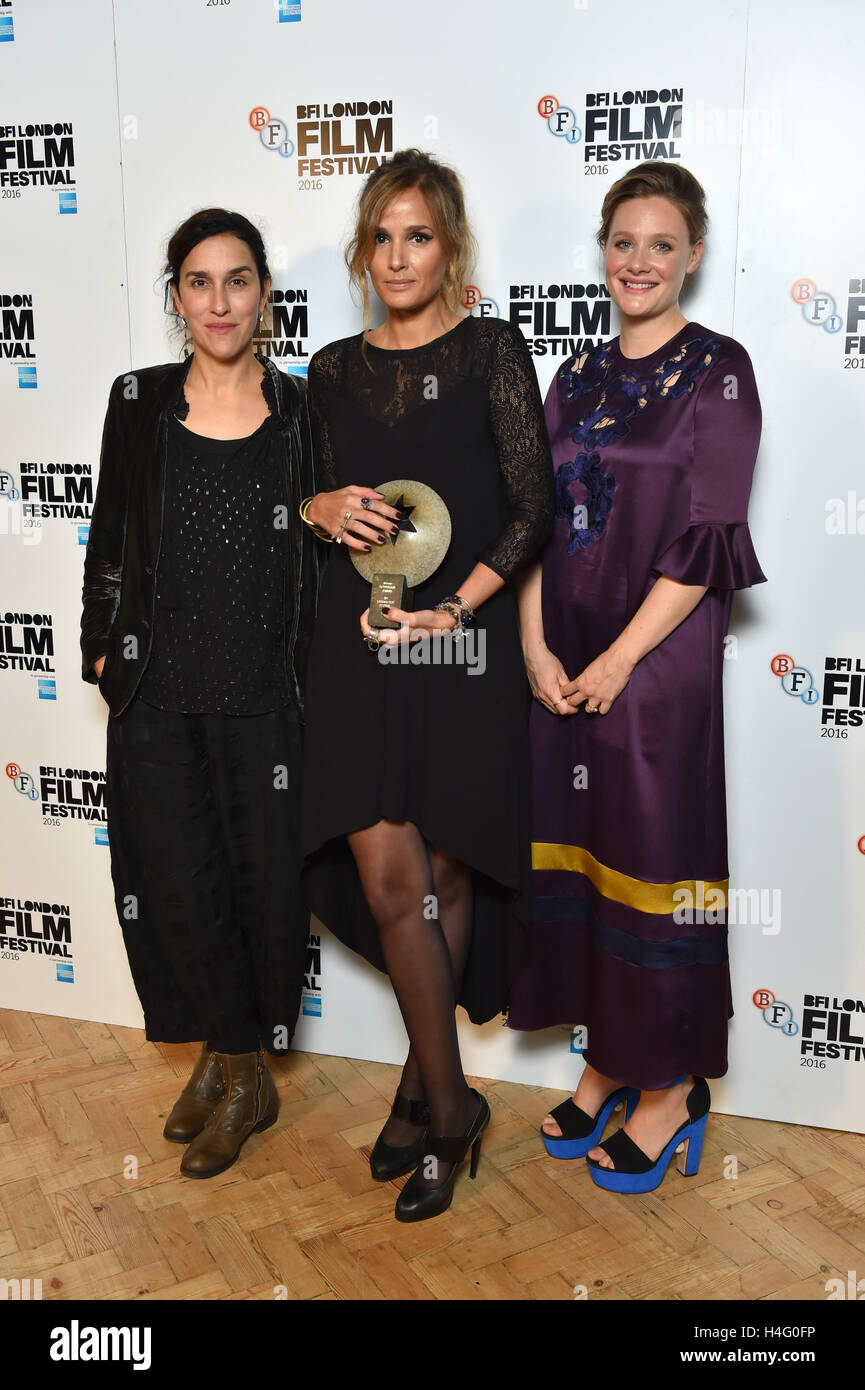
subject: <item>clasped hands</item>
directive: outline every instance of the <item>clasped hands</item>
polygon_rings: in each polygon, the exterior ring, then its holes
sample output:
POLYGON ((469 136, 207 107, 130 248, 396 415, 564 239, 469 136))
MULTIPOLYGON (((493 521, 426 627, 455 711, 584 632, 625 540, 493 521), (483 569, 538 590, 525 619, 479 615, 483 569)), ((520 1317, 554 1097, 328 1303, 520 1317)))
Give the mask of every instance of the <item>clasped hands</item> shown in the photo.
POLYGON ((606 714, 627 684, 634 667, 622 653, 611 647, 600 654, 573 680, 569 679, 559 659, 545 646, 525 653, 526 668, 533 695, 546 708, 555 714, 568 715, 575 714, 584 703, 588 713, 606 714))

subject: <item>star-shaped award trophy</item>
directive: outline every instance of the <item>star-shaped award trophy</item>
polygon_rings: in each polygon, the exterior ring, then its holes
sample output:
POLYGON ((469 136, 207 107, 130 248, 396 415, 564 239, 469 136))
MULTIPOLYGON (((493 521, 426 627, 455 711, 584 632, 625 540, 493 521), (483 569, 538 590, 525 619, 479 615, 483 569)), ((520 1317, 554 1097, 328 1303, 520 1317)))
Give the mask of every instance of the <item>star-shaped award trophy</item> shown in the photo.
POLYGON ((373 546, 369 553, 350 550, 352 561, 361 576, 371 583, 369 625, 373 628, 399 628, 399 621, 388 617, 381 610, 383 605, 409 611, 415 587, 431 576, 440 565, 449 547, 451 536, 450 514, 442 498, 427 485, 412 480, 398 479, 378 484, 376 488, 387 504, 400 511, 397 534, 387 536, 392 546, 373 546))

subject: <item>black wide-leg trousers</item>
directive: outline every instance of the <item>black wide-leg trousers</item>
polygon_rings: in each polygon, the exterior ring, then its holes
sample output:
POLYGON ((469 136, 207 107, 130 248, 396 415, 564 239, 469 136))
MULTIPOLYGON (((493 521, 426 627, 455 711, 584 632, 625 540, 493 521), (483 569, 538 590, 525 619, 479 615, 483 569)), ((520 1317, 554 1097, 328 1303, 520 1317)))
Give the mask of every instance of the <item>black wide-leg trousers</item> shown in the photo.
POLYGON ((106 805, 116 908, 149 1040, 170 1042, 207 1041, 220 1051, 251 1051, 259 1044, 272 1053, 286 1052, 293 1037, 303 988, 309 917, 299 894, 301 737, 297 717, 291 705, 257 716, 195 715, 159 710, 138 699, 108 726, 106 805))

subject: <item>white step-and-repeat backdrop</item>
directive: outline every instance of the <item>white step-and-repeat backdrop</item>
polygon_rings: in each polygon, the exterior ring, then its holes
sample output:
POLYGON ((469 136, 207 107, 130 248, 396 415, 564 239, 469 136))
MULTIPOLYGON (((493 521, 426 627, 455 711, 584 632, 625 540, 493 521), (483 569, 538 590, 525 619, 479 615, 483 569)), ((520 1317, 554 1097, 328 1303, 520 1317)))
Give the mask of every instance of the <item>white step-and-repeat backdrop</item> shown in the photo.
MULTIPOLYGON (((726 687, 734 1002, 729 1076, 712 1087, 719 1110, 860 1131, 864 1128, 865 961, 862 900, 865 887, 865 639, 862 614, 865 488, 861 449, 865 387, 865 203, 859 171, 860 75, 865 13, 854 0, 716 0, 685 8, 674 24, 649 22, 642 0, 541 0, 529 8, 516 0, 379 11, 342 0, 0 0, 0 410, 0 768, 0 1006, 130 1025, 142 1023, 113 910, 104 806, 105 708, 96 689, 80 682, 77 638, 82 570, 108 386, 117 373, 170 358, 159 276, 166 236, 193 209, 214 204, 240 209, 263 227, 275 276, 273 353, 281 369, 303 373, 315 348, 361 327, 340 256, 363 175, 395 149, 416 144, 455 164, 463 176, 482 253, 466 307, 512 319, 528 339, 543 391, 566 355, 617 332, 594 238, 603 193, 626 168, 648 157, 682 161, 707 188, 711 224, 706 256, 683 306, 690 317, 741 340, 753 358, 765 420, 750 521, 768 584, 738 597, 727 645, 726 687)), ((404 1057, 404 1031, 387 982, 322 930, 312 937, 298 1047, 396 1062, 404 1057)), ((567 1027, 530 1035, 461 1024, 467 1072, 570 1089, 579 1069, 579 1040, 567 1027)))

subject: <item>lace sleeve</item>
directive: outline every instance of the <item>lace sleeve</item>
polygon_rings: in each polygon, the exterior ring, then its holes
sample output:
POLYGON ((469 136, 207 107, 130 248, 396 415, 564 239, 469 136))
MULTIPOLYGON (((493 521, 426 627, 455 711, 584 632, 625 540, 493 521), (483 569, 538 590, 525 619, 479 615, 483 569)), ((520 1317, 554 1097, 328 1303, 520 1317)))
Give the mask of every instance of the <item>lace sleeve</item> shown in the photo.
POLYGON ((554 476, 542 402, 533 364, 521 332, 504 324, 492 343, 489 368, 489 402, 491 419, 508 506, 504 527, 496 539, 477 558, 507 581, 541 546, 552 529, 554 514, 554 476))
POLYGON ((321 491, 329 491, 337 488, 336 471, 327 419, 328 397, 333 390, 337 381, 338 358, 333 345, 318 351, 310 361, 308 376, 308 397, 316 470, 322 484, 321 491))

